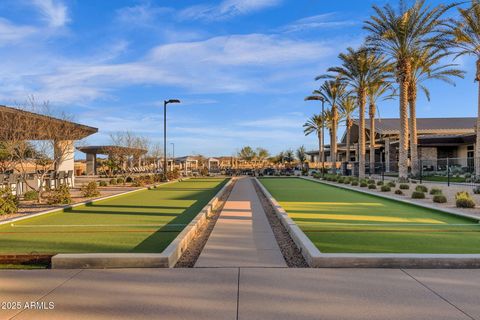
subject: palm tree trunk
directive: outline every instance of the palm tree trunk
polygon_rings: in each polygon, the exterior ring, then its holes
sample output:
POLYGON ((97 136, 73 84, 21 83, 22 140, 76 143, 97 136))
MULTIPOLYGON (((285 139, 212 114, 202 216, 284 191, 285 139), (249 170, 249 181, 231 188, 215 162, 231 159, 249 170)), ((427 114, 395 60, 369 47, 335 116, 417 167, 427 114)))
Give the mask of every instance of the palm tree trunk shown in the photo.
MULTIPOLYGON (((317 168, 320 168, 320 163, 322 162, 323 154, 323 144, 322 133, 321 129, 318 129, 317 136, 318 136, 319 150, 319 157, 317 163, 317 168)), ((322 169, 323 171, 323 168, 322 169)))
POLYGON ((376 172, 374 171, 375 165, 375 104, 372 102, 370 102, 369 109, 370 129, 370 146, 369 150, 370 162, 370 175, 374 174, 376 172))
POLYGON ((476 80, 478 83, 478 102, 477 100, 478 106, 477 116, 476 131, 476 136, 475 153, 475 157, 474 161, 475 167, 475 174, 477 177, 480 176, 480 59, 477 60, 476 80))
POLYGON ((409 83, 408 76, 410 73, 410 67, 406 66, 404 70, 402 70, 404 75, 400 81, 400 103, 399 107, 400 121, 399 151, 399 178, 404 179, 408 178, 408 93, 409 83))
POLYGON ((346 162, 349 162, 350 160, 350 136, 351 120, 352 119, 348 118, 346 120, 347 125, 346 130, 346 162))
POLYGON ((358 99, 359 103, 359 159, 358 157, 359 163, 359 178, 365 178, 365 115, 366 95, 366 91, 360 91, 358 99))
POLYGON ((417 176, 419 173, 418 145, 417 131, 416 116, 416 89, 411 86, 409 93, 409 108, 410 116, 409 114, 410 145, 411 168, 411 172, 413 176, 417 176))
POLYGON ((332 173, 336 174, 337 147, 337 143, 336 138, 337 134, 338 112, 337 108, 334 104, 332 107, 332 118, 333 116, 332 133, 330 143, 330 148, 332 167, 332 173))

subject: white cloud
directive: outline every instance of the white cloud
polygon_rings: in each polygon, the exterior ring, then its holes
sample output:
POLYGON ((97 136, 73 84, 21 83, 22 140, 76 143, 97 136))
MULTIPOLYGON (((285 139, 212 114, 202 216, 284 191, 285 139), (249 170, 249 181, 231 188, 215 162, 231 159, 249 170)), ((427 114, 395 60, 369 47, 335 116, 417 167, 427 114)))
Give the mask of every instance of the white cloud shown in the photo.
POLYGON ((118 9, 116 13, 117 15, 116 17, 118 21, 126 24, 135 25, 150 26, 154 24, 159 15, 169 13, 174 11, 173 9, 166 7, 159 7, 153 6, 149 3, 145 4, 141 4, 129 7, 125 7, 118 9))
POLYGON ((47 22, 49 26, 55 28, 63 26, 70 21, 68 14, 68 10, 64 3, 58 0, 32 0, 32 4, 38 9, 43 19, 47 22))
POLYGON ((280 0, 225 0, 217 5, 208 5, 204 4, 191 6, 183 10, 179 13, 179 18, 185 20, 203 20, 208 21, 229 19, 236 16, 249 14, 258 11, 271 7, 279 5, 282 1, 280 0))
POLYGON ((282 129, 291 128, 297 128, 295 129, 301 128, 305 120, 305 116, 301 113, 295 113, 288 117, 274 117, 257 120, 248 121, 239 123, 240 126, 250 127, 254 127, 260 129, 273 129, 284 128, 282 129))
POLYGON ((335 20, 336 13, 325 13, 304 18, 297 20, 292 23, 285 26, 279 29, 280 31, 289 33, 294 32, 302 32, 307 30, 316 29, 322 29, 343 27, 356 25, 359 21, 347 20, 335 20))
POLYGON ((8 20, 0 17, 0 44, 8 42, 11 44, 11 42, 20 41, 33 34, 38 30, 33 27, 29 26, 22 26, 16 25, 12 23, 8 20))

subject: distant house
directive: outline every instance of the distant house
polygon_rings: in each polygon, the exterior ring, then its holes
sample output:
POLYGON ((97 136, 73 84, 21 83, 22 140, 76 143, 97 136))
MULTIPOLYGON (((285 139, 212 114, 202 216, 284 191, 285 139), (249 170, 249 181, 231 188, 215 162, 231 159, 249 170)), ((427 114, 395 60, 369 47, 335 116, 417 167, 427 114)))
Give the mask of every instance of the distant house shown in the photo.
MULTIPOLYGON (((466 166, 468 161, 473 161, 474 155, 475 133, 476 117, 464 117, 462 118, 417 118, 417 129, 418 137, 419 159, 426 160, 434 160, 450 158, 460 158, 464 161, 466 166)), ((398 161, 399 137, 400 120, 397 118, 391 118, 387 119, 376 119, 374 133, 371 132, 368 118, 365 123, 366 130, 366 162, 370 162, 369 146, 370 148, 370 135, 375 133, 375 162, 394 163, 398 161)), ((350 152, 351 158, 346 160, 346 131, 343 135, 338 144, 338 162, 354 161, 358 161, 358 120, 356 119, 350 130, 351 147, 350 152)), ((319 161, 319 154, 317 150, 307 152, 310 156, 310 161, 315 162, 319 161)), ((330 159, 329 146, 327 144, 325 154, 327 163, 330 159)))

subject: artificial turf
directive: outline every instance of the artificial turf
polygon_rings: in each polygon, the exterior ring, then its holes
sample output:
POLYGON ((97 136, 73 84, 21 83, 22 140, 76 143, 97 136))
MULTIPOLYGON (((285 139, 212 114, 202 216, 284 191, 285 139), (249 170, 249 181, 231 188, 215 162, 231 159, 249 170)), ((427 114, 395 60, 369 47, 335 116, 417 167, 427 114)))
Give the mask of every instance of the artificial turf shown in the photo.
POLYGON ((261 182, 320 251, 326 253, 480 253, 480 224, 473 220, 448 214, 442 212, 362 193, 299 178, 261 178, 261 182))
POLYGON ((5 253, 97 253, 134 252, 141 253, 162 252, 170 243, 222 187, 228 179, 219 178, 187 179, 186 180, 170 184, 162 185, 155 189, 139 191, 84 205, 20 221, 10 225, 0 225, 0 254, 5 253))

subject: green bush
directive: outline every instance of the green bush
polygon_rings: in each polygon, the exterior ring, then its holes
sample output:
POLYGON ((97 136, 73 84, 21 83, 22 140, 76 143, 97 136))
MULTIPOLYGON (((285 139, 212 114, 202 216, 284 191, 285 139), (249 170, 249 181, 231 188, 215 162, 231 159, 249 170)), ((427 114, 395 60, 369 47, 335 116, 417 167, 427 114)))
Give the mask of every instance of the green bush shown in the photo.
POLYGON ((368 189, 376 189, 376 185, 374 184, 369 184, 368 187, 368 189))
POLYGON ((389 181, 387 184, 389 187, 394 188, 396 187, 396 183, 392 181, 389 181))
POLYGON ((475 203, 473 199, 471 197, 469 193, 464 191, 465 192, 458 192, 455 197, 456 201, 456 207, 461 208, 473 208, 475 207, 475 203))
POLYGON ((440 203, 445 203, 447 202, 447 198, 444 195, 440 194, 435 194, 433 198, 433 202, 440 203))
POLYGON ((383 181, 378 181, 377 184, 377 186, 381 186, 385 184, 384 183, 383 181))
POLYGON ((414 191, 412 194, 412 199, 425 199, 425 193, 424 193, 420 191, 414 191))
POLYGON ((439 188, 432 188, 429 193, 431 195, 442 195, 442 190, 439 188))
POLYGON ((403 183, 399 185, 399 188, 403 190, 408 190, 409 189, 409 185, 407 184, 403 184, 403 183))
POLYGON ((131 183, 135 180, 130 176, 129 175, 126 179, 127 184, 128 183, 131 183))
POLYGON ((383 192, 387 192, 391 191, 391 188, 389 186, 385 185, 384 184, 381 188, 382 193, 383 192))
POLYGON ((100 187, 104 187, 108 186, 108 183, 106 181, 102 180, 100 182, 99 180, 99 185, 100 187))
POLYGON ((375 184, 375 180, 373 179, 368 179, 367 182, 369 184, 375 184))
POLYGON ((397 189, 397 191, 396 189, 394 193, 397 195, 403 195, 403 191, 399 189, 397 189))
POLYGON ((97 183, 94 181, 92 181, 87 184, 82 186, 81 189, 81 193, 83 197, 88 198, 92 197, 96 197, 100 196, 100 192, 97 187, 97 183))
POLYGON ((29 201, 33 201, 38 199, 38 192, 35 190, 30 190, 26 192, 25 192, 24 196, 24 200, 29 201))
POLYGON ((360 185, 360 187, 366 187, 369 185, 365 182, 361 182, 360 185))
POLYGON ((54 204, 70 204, 72 201, 69 187, 65 184, 64 184, 54 189, 49 191, 46 196, 47 204, 51 205, 54 204))
POLYGON ((117 185, 117 179, 115 178, 111 178, 113 179, 110 179, 109 183, 111 184, 109 185, 117 185))
POLYGON ((358 186, 359 185, 358 181, 355 181, 355 180, 351 182, 351 185, 354 186, 358 186))
POLYGON ((4 188, 0 189, 0 215, 7 214, 13 214, 17 213, 18 209, 19 201, 17 196, 13 195, 12 190, 9 188, 4 188))
POLYGON ((419 185, 415 187, 415 191, 420 192, 426 193, 428 192, 428 188, 426 186, 422 185, 419 185))
POLYGON ((145 185, 145 181, 142 179, 138 178, 136 179, 132 182, 132 186, 137 187, 144 187, 145 185))
POLYGON ((344 183, 344 178, 343 177, 339 177, 337 180, 338 183, 344 183))
POLYGON ((477 186, 473 188, 473 193, 476 194, 480 194, 480 186, 477 186))

